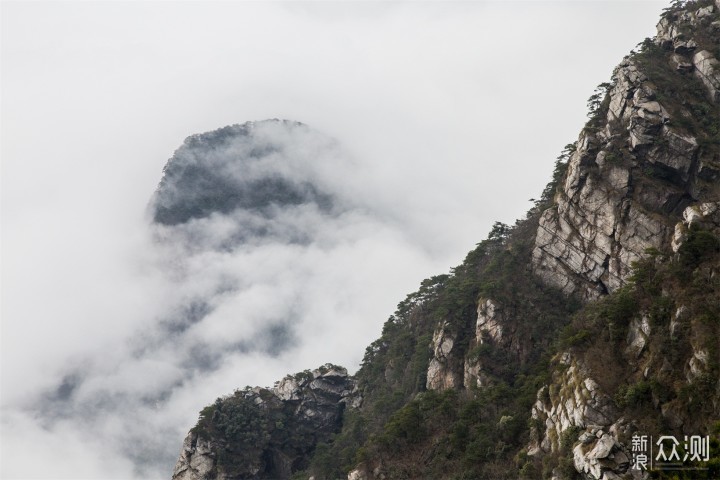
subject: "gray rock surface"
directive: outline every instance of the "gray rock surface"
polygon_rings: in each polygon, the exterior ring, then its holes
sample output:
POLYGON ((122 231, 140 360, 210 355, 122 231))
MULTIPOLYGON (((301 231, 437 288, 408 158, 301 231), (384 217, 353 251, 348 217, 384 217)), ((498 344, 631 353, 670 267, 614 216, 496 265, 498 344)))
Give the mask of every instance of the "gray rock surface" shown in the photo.
MULTIPOLYGON (((496 300, 488 298, 480 298, 478 302, 477 317, 475 324, 475 335, 470 343, 471 347, 482 345, 488 342, 499 348, 508 349, 519 355, 520 351, 518 340, 501 303, 496 300)), ((464 374, 463 383, 465 388, 480 387, 488 385, 488 376, 484 373, 479 358, 466 357, 464 361, 464 374)))
POLYGON ((458 365, 462 364, 461 358, 455 350, 457 338, 457 334, 448 327, 447 323, 443 323, 435 330, 432 341, 433 351, 433 355, 429 363, 427 374, 427 388, 431 390, 443 390, 457 388, 463 384, 462 374, 458 370, 458 365))
MULTIPOLYGON (((214 469, 216 456, 213 446, 209 440, 198 438, 197 434, 191 432, 188 434, 183 443, 182 451, 174 469, 172 477, 175 480, 192 480, 209 478, 214 469)), ((217 476, 217 480, 223 480, 223 476, 217 476)))
POLYGON ((552 388, 545 387, 538 392, 537 400, 532 409, 532 418, 543 423, 545 427, 544 434, 536 439, 536 443, 530 446, 529 453, 534 454, 557 451, 562 433, 573 427, 580 428, 593 427, 608 427, 616 421, 617 415, 617 410, 611 398, 601 390, 597 382, 592 379, 586 367, 570 353, 565 353, 561 361, 564 366, 562 371, 556 371, 553 381, 552 388))
POLYGON ((504 316, 502 306, 496 301, 492 299, 480 299, 477 312, 476 331, 476 339, 479 344, 483 344, 485 335, 493 341, 499 344, 503 339, 503 330, 504 316))
POLYGON ((641 319, 636 318, 631 321, 628 329, 627 342, 628 346, 627 351, 637 357, 642 353, 645 347, 651 333, 651 328, 648 316, 643 316, 641 319))
MULTIPOLYGON (((533 270, 548 283, 589 300, 613 291, 625 284, 633 262, 639 260, 648 248, 664 249, 671 245, 676 249, 684 234, 674 220, 685 208, 701 201, 695 185, 698 179, 711 180, 719 177, 718 159, 711 157, 703 158, 696 138, 679 128, 670 114, 671 109, 657 95, 656 86, 643 71, 643 65, 631 57, 616 68, 608 92, 608 109, 599 127, 585 128, 578 138, 575 151, 569 159, 567 176, 556 197, 556 205, 543 213, 537 233, 533 258, 533 270)), ((710 51, 698 48, 698 42, 687 36, 691 26, 717 19, 717 9, 711 5, 697 10, 663 18, 658 25, 657 44, 676 52, 667 54, 679 70, 692 71, 703 82, 712 101, 718 101, 720 88, 720 64, 710 51)))
POLYGON ((693 139, 674 132, 666 125, 668 114, 660 103, 654 100, 654 92, 634 63, 625 63, 616 72, 616 86, 609 92, 610 102, 605 129, 599 132, 583 132, 577 142, 577 149, 569 161, 567 178, 557 198, 557 206, 545 211, 541 218, 533 254, 534 271, 548 283, 560 287, 567 293, 580 293, 586 300, 614 290, 623 285, 634 261, 638 260, 649 247, 661 248, 668 240, 671 230, 666 221, 652 213, 669 206, 673 199, 667 194, 661 194, 637 187, 638 165, 645 163, 662 165, 687 181, 696 145, 693 139), (625 136, 629 145, 628 158, 623 158, 613 145, 618 136, 625 136), (667 150, 653 147, 662 137, 677 154, 668 155, 667 150))
POLYGON ((703 50, 693 55, 693 64, 695 68, 695 74, 702 80, 709 92, 712 99, 716 102, 720 102, 720 61, 712 55, 708 50, 703 50))
POLYGON ((573 459, 576 470, 590 479, 601 479, 605 480, 618 479, 627 472, 630 465, 631 453, 610 434, 600 430, 592 434, 593 429, 582 434, 573 449, 573 459))

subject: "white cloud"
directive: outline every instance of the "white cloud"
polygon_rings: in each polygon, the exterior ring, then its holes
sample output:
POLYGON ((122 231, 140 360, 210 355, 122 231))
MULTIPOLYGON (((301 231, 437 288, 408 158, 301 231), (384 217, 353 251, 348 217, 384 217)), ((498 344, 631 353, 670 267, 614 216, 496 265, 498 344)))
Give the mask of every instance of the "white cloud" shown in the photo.
MULTIPOLYGON (((168 478, 183 437, 204 404, 245 384, 270 385, 285 374, 333 361, 355 369, 363 353, 397 303, 426 277, 446 271, 486 234, 495 219, 510 223, 530 206, 526 199, 539 194, 563 145, 573 141, 584 120, 585 100, 631 47, 651 34, 663 2, 292 2, 152 2, 5 2, 2 6, 2 467, 2 478, 168 478), (214 248, 237 227, 226 216, 198 222, 193 234, 207 238, 206 250, 186 251, 174 230, 162 245, 148 228, 145 210, 166 161, 186 136, 235 123, 277 117, 301 121, 337 140, 344 153, 304 165, 292 174, 306 174, 354 207, 331 219, 305 207, 278 214, 279 237, 230 251, 214 248), (277 239, 298 228, 311 233, 312 243, 288 245, 277 239), (275 335, 287 334, 285 349, 267 353, 271 326, 275 335)), ((300 158, 311 158, 319 144, 305 142, 300 158)))

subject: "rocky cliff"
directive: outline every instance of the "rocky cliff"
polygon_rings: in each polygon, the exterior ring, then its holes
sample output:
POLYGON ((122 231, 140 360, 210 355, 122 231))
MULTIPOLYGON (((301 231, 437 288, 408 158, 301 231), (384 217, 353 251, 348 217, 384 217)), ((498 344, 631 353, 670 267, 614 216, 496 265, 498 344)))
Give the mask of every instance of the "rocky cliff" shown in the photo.
POLYGON ((343 412, 346 407, 357 408, 361 400, 354 392, 355 383, 344 368, 328 364, 316 370, 301 372, 293 376, 287 376, 270 389, 257 388, 236 391, 233 395, 218 399, 202 411, 197 426, 187 435, 172 476, 173 480, 234 479, 289 478, 292 472, 307 468, 309 458, 318 442, 325 442, 341 429, 343 412))
MULTIPOLYGON (((718 104, 720 5, 702 1, 667 10, 659 24, 656 38, 642 43, 640 52, 625 59, 614 73, 601 107, 579 138, 555 206, 542 214, 533 253, 533 268, 545 281, 590 300, 608 292, 619 291, 629 299, 628 311, 614 323, 611 313, 600 319, 606 328, 618 328, 610 350, 582 340, 556 357, 552 384, 540 391, 532 415, 541 425, 530 453, 561 451, 560 439, 567 432, 584 431, 572 451, 574 467, 587 478, 609 478, 628 474, 630 432, 659 430, 657 423, 683 434, 707 430, 710 420, 718 417, 718 330, 709 318, 718 318, 717 306, 708 305, 706 295, 717 296, 717 262, 703 266, 706 283, 697 278, 693 280, 704 287, 691 292, 677 286, 678 278, 658 265, 674 253, 676 266, 689 251, 688 239, 696 240, 699 231, 717 236, 720 230, 718 179, 720 175, 718 140, 720 121, 718 104), (702 409, 706 418, 682 404, 697 401, 701 391, 708 395, 702 409), (638 278, 638 269, 652 271, 654 279, 638 278), (644 411, 627 412, 645 401, 644 411), (701 388, 698 378, 713 379, 701 388)), ((575 318, 576 334, 599 334, 597 320, 575 318)))
POLYGON ((718 6, 710 4, 702 7, 667 12, 658 25, 658 36, 642 44, 640 53, 627 57, 616 69, 609 84, 604 84, 605 96, 595 107, 593 118, 580 135, 569 161, 567 174, 557 194, 553 208, 546 210, 540 220, 533 257, 533 270, 547 282, 561 288, 568 293, 579 292, 588 299, 616 290, 625 284, 633 263, 640 259, 648 248, 664 249, 670 245, 675 226, 685 208, 699 202, 717 199, 716 181, 720 173, 717 145, 711 140, 717 136, 717 109, 720 74, 718 55, 718 6))
MULTIPOLYGON (((559 158, 552 180, 526 218, 511 226, 497 223, 488 236, 450 273, 427 279, 401 303, 385 325, 381 337, 367 347, 362 366, 354 377, 346 379, 348 394, 335 394, 329 404, 349 405, 333 423, 335 435, 319 435, 307 443, 296 444, 294 461, 272 441, 261 449, 222 457, 240 469, 232 477, 218 469, 220 452, 237 452, 236 441, 220 434, 215 412, 205 411, 186 442, 174 477, 189 478, 296 478, 369 480, 400 478, 525 478, 582 479, 649 478, 649 472, 632 468, 632 435, 720 435, 720 150, 720 1, 676 2, 663 12, 655 39, 646 39, 618 65, 608 83, 601 84, 589 102, 590 118, 577 139, 559 158)), ((247 390, 240 396, 302 420, 302 388, 286 379, 265 396, 247 390)), ((720 477, 720 452, 713 436, 710 462, 685 464, 681 467, 709 478, 720 477)), ((264 424, 260 431, 272 438, 279 431, 264 424)), ((672 473, 653 471, 652 478, 668 478, 672 473)))

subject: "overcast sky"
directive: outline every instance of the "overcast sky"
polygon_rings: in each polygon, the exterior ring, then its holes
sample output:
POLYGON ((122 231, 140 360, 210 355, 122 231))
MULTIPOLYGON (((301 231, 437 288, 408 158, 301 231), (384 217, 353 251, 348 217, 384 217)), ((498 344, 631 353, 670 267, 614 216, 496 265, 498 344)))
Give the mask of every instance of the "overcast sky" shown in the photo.
POLYGON ((198 411, 219 396, 249 384, 270 386, 284 375, 332 361, 356 371, 363 354, 397 304, 425 278, 457 265, 498 219, 509 224, 524 214, 550 177, 554 160, 565 144, 574 141, 585 120, 587 98, 636 44, 651 35, 665 1, 467 2, 2 2, 2 173, 1 474, 3 478, 169 478, 185 433, 196 422, 198 411), (324 170, 329 187, 354 201, 355 209, 333 220, 304 216, 285 219, 312 231, 311 243, 301 246, 275 240, 220 254, 211 244, 220 226, 213 224, 201 249, 189 253, 174 234, 163 236, 148 221, 147 207, 167 161, 187 136, 236 123, 269 118, 297 119, 338 142, 343 158, 324 170), (167 326, 196 314, 201 321, 174 337, 167 326), (266 329, 270 320, 283 328, 266 329))

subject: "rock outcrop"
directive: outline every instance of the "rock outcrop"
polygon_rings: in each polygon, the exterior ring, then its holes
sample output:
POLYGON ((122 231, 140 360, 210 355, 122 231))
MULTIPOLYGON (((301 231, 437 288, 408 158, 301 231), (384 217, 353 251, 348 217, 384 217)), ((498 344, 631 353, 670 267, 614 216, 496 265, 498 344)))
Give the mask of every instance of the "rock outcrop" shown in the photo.
POLYGON ((499 301, 489 298, 479 298, 476 317, 470 338, 461 337, 455 328, 451 328, 448 322, 444 322, 434 331, 432 344, 433 354, 428 364, 426 388, 430 390, 441 390, 480 387, 488 384, 488 376, 484 373, 480 359, 471 350, 483 345, 504 349, 519 358, 522 354, 521 343, 510 319, 499 301))
POLYGON ((503 339, 503 329, 504 317, 502 305, 492 299, 488 299, 480 298, 477 314, 476 331, 476 341, 480 344, 485 342, 484 336, 499 344, 503 339))
POLYGON ((452 331, 449 327, 447 323, 443 323, 435 332, 433 336, 433 355, 429 363, 427 374, 427 388, 431 390, 442 390, 456 388, 463 384, 462 373, 459 369, 459 366, 462 362, 462 354, 458 352, 457 345, 457 333, 452 331))
POLYGON ((707 97, 714 102, 719 102, 720 71, 717 60, 711 52, 699 47, 711 45, 705 32, 719 17, 717 6, 709 5, 694 11, 667 14, 658 25, 658 35, 653 44, 646 43, 644 53, 626 59, 614 72, 605 100, 581 134, 568 163, 568 173, 556 196, 555 206, 544 212, 540 221, 533 254, 534 271, 548 283, 560 287, 567 293, 578 293, 588 300, 615 290, 624 284, 634 262, 640 259, 647 248, 664 249, 670 244, 676 220, 686 208, 716 194, 701 185, 703 178, 716 178, 717 153, 710 148, 702 148, 686 118, 699 114, 683 104, 686 100, 658 94, 660 81, 687 84, 687 71, 691 69, 704 86, 707 97), (677 66, 677 72, 662 72, 661 79, 656 70, 664 67, 657 62, 668 62, 677 66))
POLYGON ((580 429, 608 427, 616 421, 617 409, 612 399, 602 391, 584 364, 569 353, 564 353, 558 363, 563 367, 556 372, 552 385, 541 388, 536 402, 532 409, 532 418, 542 424, 544 433, 537 437, 537 442, 528 449, 532 455, 542 451, 547 453, 559 450, 562 434, 572 428, 580 429))
POLYGON ((306 468, 311 454, 318 443, 326 441, 340 429, 345 408, 357 408, 362 401, 355 389, 355 382, 342 367, 327 365, 317 369, 285 377, 272 389, 257 388, 235 392, 235 394, 218 400, 204 410, 196 427, 187 435, 173 473, 173 480, 227 480, 237 478, 253 479, 272 478, 290 478, 293 472, 306 468))
MULTIPOLYGON (((489 298, 480 298, 478 302, 477 317, 475 324, 474 337, 470 341, 470 349, 487 344, 510 351, 514 354, 519 356, 520 352, 519 343, 516 333, 512 328, 512 324, 502 304, 496 300, 489 298)), ((464 358, 464 373, 463 384, 465 388, 483 387, 491 383, 483 368, 481 360, 475 356, 469 355, 464 358)))
MULTIPOLYGON (((191 432, 185 437, 179 459, 175 466, 172 477, 175 480, 197 480, 210 478, 215 469, 216 457, 214 446, 209 440, 199 438, 197 434, 191 432)), ((217 478, 223 480, 224 475, 220 474, 217 478)))
POLYGON ((708 202, 687 207, 683 212, 682 216, 682 220, 677 223, 674 228, 674 233, 671 241, 671 245, 673 252, 677 253, 687 240, 690 229, 695 228, 702 228, 716 233, 720 232, 720 202, 708 202))
POLYGON ((614 436, 600 429, 593 428, 580 434, 578 442, 573 449, 573 459, 576 470, 580 473, 591 478, 610 480, 618 480, 627 473, 630 466, 631 453, 624 445, 620 444, 614 436))

